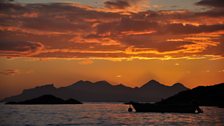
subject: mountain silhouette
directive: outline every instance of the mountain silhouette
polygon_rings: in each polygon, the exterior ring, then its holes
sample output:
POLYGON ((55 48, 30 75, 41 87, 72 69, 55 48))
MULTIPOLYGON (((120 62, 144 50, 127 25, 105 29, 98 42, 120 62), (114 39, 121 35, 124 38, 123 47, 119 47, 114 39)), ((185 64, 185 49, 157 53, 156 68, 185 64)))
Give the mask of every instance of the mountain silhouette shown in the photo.
POLYGON ((153 88, 161 88, 164 87, 162 88, 166 87, 168 87, 164 85, 155 80, 151 80, 145 84, 141 87, 142 89, 153 88))
POLYGON ((52 95, 45 95, 35 98, 19 102, 9 102, 5 104, 82 104, 81 102, 74 99, 63 100, 63 99, 56 97, 52 95))
POLYGON ((33 88, 24 90, 21 94, 14 96, 6 98, 3 101, 7 102, 12 101, 16 102, 34 98, 37 97, 47 94, 50 94, 63 99, 67 99, 71 98, 78 99, 81 101, 88 102, 126 102, 131 100, 145 102, 155 102, 173 95, 177 93, 188 89, 183 85, 179 83, 171 86, 167 86, 158 82, 159 81, 152 80, 143 85, 144 86, 134 88, 128 87, 121 84, 117 85, 112 85, 106 81, 98 81, 94 83, 93 82, 80 80, 80 81, 68 86, 59 88, 55 88, 53 84, 48 84, 46 85, 33 88))
POLYGON ((188 104, 193 102, 197 102, 198 105, 203 106, 218 106, 223 107, 224 105, 224 83, 220 83, 222 84, 218 84, 211 86, 201 86, 194 88, 190 90, 187 90, 180 92, 179 93, 164 100, 157 103, 166 104, 188 104))

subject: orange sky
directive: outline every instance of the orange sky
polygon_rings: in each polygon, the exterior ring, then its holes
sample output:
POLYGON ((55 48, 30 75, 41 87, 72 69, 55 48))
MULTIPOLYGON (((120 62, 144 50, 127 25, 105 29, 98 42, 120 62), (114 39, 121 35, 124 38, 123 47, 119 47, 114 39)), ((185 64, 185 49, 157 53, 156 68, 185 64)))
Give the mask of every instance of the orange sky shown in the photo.
POLYGON ((65 3, 24 3, 20 1, 9 2, 6 0, 1 2, 0 17, 0 87, 0 98, 17 94, 25 88, 29 88, 48 83, 54 83, 57 87, 69 85, 81 79, 93 81, 106 80, 114 84, 122 83, 130 87, 140 86, 151 79, 155 79, 167 85, 180 82, 191 88, 201 85, 207 85, 224 82, 223 76, 224 74, 224 55, 223 51, 224 43, 224 12, 222 0, 190 0, 192 7, 183 8, 178 4, 174 7, 167 7, 169 3, 161 1, 154 4, 155 0, 104 0, 97 6, 92 3, 78 1, 65 3))

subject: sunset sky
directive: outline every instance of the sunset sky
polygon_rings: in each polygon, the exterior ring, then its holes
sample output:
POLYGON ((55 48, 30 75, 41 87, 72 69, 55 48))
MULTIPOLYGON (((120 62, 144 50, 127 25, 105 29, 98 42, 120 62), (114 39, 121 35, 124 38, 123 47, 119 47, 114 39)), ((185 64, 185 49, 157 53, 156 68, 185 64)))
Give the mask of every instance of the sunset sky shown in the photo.
POLYGON ((24 89, 46 84, 54 83, 56 87, 61 87, 69 85, 79 80, 88 80, 93 81, 106 80, 113 84, 117 84, 121 83, 127 86, 133 87, 140 86, 153 78, 164 84, 169 85, 179 82, 190 88, 202 85, 209 85, 224 82, 224 0, 28 0, 0 0, 0 98, 2 98, 20 93, 24 89))

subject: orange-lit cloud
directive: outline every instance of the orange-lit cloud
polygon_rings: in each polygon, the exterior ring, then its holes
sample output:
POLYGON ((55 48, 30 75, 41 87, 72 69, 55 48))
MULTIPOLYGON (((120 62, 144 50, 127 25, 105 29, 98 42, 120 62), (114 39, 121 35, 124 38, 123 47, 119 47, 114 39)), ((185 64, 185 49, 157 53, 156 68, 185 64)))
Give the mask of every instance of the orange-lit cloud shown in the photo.
MULTIPOLYGON (((130 0, 111 0, 105 2, 105 8, 96 8, 79 4, 67 3, 37 4, 2 3, 0 13, 0 32, 1 36, 0 41, 0 48, 1 56, 8 57, 24 57, 47 58, 56 58, 111 59, 131 59, 135 58, 142 59, 183 59, 181 58, 192 59, 204 58, 213 59, 221 59, 224 55, 222 50, 223 46, 224 26, 224 17, 222 13, 224 9, 219 7, 217 4, 212 4, 206 0, 202 1, 196 4, 209 6, 211 8, 205 11, 195 12, 188 10, 164 10, 156 11, 148 10, 148 3, 144 4, 145 0, 138 1, 130 0)), ((216 0, 217 3, 221 1, 216 0)))
POLYGON ((88 65, 93 63, 93 61, 89 59, 85 59, 79 62, 79 63, 84 65, 88 65))
POLYGON ((106 8, 104 8, 104 11, 113 12, 118 12, 123 14, 127 14, 129 15, 131 13, 136 13, 141 11, 145 11, 144 10, 149 8, 149 2, 146 0, 109 0, 105 2, 104 3, 106 8))
POLYGON ((19 70, 15 69, 5 69, 1 71, 0 72, 1 75, 12 76, 16 76, 14 75, 19 74, 19 70))

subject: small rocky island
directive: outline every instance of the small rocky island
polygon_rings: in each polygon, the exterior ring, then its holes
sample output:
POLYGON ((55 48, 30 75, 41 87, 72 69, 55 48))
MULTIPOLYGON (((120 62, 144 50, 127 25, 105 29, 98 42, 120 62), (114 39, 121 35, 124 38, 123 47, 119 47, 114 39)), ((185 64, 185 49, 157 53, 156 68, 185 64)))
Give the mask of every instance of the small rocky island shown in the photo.
POLYGON ((79 101, 74 99, 63 100, 63 99, 56 97, 52 95, 42 95, 42 96, 35 98, 19 102, 8 102, 5 104, 22 104, 26 105, 27 103, 27 105, 38 104, 81 104, 83 103, 79 101))

